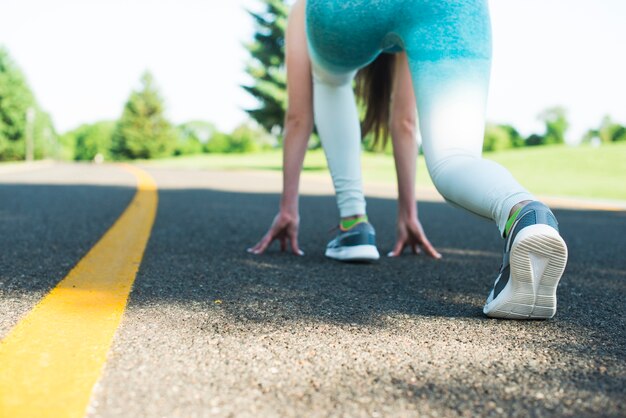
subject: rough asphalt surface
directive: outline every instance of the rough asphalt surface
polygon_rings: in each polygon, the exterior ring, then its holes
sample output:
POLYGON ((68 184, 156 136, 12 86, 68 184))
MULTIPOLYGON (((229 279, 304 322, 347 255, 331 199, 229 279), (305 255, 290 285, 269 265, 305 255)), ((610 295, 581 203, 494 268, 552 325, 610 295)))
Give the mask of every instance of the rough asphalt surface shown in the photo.
MULTIPOLYGON (((94 391, 88 413, 90 417, 269 417, 538 416, 626 416, 626 212, 555 210, 571 257, 558 291, 559 309, 553 321, 503 321, 484 318, 481 311, 500 264, 502 241, 493 225, 442 203, 419 203, 420 217, 431 240, 445 257, 439 261, 409 255, 372 264, 342 264, 325 259, 322 252, 337 217, 333 196, 304 196, 301 201, 301 240, 305 258, 282 253, 275 247, 265 256, 251 256, 244 251, 261 237, 275 214, 279 195, 217 191, 197 186, 215 172, 149 170, 161 187, 156 222, 122 323, 115 338, 103 375, 94 391)), ((114 166, 58 166, 0 176, 0 338, 59 281, 113 223, 133 196, 134 179, 114 166)), ((379 249, 385 254, 392 246, 395 233, 395 200, 368 198, 368 215, 377 229, 379 249)), ((232 172, 243 181, 254 181, 254 177, 232 172)))

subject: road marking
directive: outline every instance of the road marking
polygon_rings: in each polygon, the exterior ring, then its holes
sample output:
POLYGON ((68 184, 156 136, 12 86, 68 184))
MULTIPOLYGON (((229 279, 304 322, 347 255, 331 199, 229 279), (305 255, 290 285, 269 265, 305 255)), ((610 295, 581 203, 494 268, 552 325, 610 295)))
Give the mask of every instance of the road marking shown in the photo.
POLYGON ((0 344, 0 417, 14 418, 81 417, 85 415, 93 387, 100 376, 116 330, 119 325, 155 219, 158 200, 156 183, 146 172, 128 165, 122 166, 137 178, 137 191, 132 201, 116 222, 60 283, 15 326, 0 344))

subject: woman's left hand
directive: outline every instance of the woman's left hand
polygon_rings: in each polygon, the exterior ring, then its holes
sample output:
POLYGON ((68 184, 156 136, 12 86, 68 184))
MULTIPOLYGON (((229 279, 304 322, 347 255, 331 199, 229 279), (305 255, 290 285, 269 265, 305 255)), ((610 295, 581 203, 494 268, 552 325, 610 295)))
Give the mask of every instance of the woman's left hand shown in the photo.
POLYGON ((390 257, 395 257, 400 256, 406 247, 410 247, 412 252, 416 254, 420 253, 422 250, 429 256, 436 259, 442 258, 441 254, 434 248, 428 239, 420 222, 417 216, 399 216, 397 226, 397 238, 393 250, 387 255, 390 257))

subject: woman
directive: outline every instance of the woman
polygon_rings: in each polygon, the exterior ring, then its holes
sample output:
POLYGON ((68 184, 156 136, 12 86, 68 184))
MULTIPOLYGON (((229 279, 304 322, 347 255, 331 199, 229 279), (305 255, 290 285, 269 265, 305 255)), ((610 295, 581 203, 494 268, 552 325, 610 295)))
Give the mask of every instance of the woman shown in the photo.
MULTIPOLYGON (((427 238, 419 221, 415 201, 415 179, 417 148, 416 136, 415 101, 405 53, 381 58, 369 68, 369 74, 361 80, 360 90, 364 96, 375 92, 372 84, 388 77, 387 84, 392 84, 391 105, 387 93, 379 94, 386 102, 375 108, 368 106, 363 136, 371 129, 377 137, 386 135, 385 121, 390 120, 389 129, 392 139, 398 182, 399 199, 396 243, 388 256, 399 256, 407 246, 416 254, 422 249, 432 258, 442 258, 427 238), (391 77, 386 76, 387 64, 391 64, 391 77)), ((249 251, 256 254, 262 254, 274 240, 280 240, 282 250, 286 249, 288 240, 294 253, 302 255, 298 242, 299 215, 298 206, 298 194, 299 178, 309 138, 313 128, 313 107, 311 66, 308 54, 305 30, 305 1, 297 1, 289 14, 286 37, 286 59, 287 69, 288 107, 285 123, 285 133, 283 163, 283 190, 279 211, 266 235, 249 251)), ((330 257, 345 261, 378 259, 378 252, 373 239, 364 245, 352 245, 338 251, 328 248, 326 254, 330 257)), ((364 198, 362 211, 341 218, 340 230, 354 232, 355 228, 370 227, 366 220, 364 198)), ((359 155, 361 133, 357 124, 348 134, 353 141, 355 155, 359 155)), ((353 93, 350 86, 351 111, 356 112, 353 93)), ((361 185, 359 177, 357 194, 362 197, 361 185)), ((324 146, 327 151, 329 145, 327 141, 324 146)))
MULTIPOLYGON (((375 1, 309 0, 306 6, 307 39, 313 70, 315 120, 333 177, 342 218, 358 217, 364 213, 364 200, 359 192, 360 173, 354 139, 348 134, 358 122, 348 95, 355 72, 372 61, 387 48, 402 48, 406 53, 419 113, 419 121, 427 167, 437 189, 448 201, 473 213, 494 220, 505 240, 502 266, 483 309, 487 316, 503 318, 552 318, 556 311, 556 290, 567 261, 567 247, 559 233, 557 221, 550 209, 532 196, 500 165, 481 158, 485 111, 491 63, 491 33, 487 0, 379 0, 375 1)), ((363 237, 370 232, 362 228, 363 237)))

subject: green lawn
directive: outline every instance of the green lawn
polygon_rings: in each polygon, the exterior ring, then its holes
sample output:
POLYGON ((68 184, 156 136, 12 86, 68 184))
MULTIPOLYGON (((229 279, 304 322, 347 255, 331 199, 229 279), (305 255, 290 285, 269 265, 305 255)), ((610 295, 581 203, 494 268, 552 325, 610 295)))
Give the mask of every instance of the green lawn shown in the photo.
POLYGON ((520 182, 532 192, 544 195, 589 197, 593 198, 626 200, 626 143, 606 145, 596 148, 590 146, 572 147, 560 146, 542 147, 505 152, 495 153, 488 157, 508 167, 520 182))
MULTIPOLYGON (((585 197, 592 198, 626 200, 626 143, 605 145, 597 148, 586 146, 575 147, 559 146, 546 146, 511 150, 485 154, 486 158, 499 162, 509 169, 520 182, 532 192, 540 195, 585 197)), ((147 162, 148 164, 169 167, 236 170, 255 169, 280 171, 282 166, 282 155, 280 151, 238 155, 234 154, 219 155, 215 154, 173 158, 147 162)), ((384 154, 363 153, 362 162, 365 181, 395 182, 395 174, 392 157, 384 154)), ((325 158, 321 150, 307 152, 304 169, 307 175, 327 175, 325 158)), ((422 156, 418 161, 418 184, 423 186, 432 185, 422 156)))

